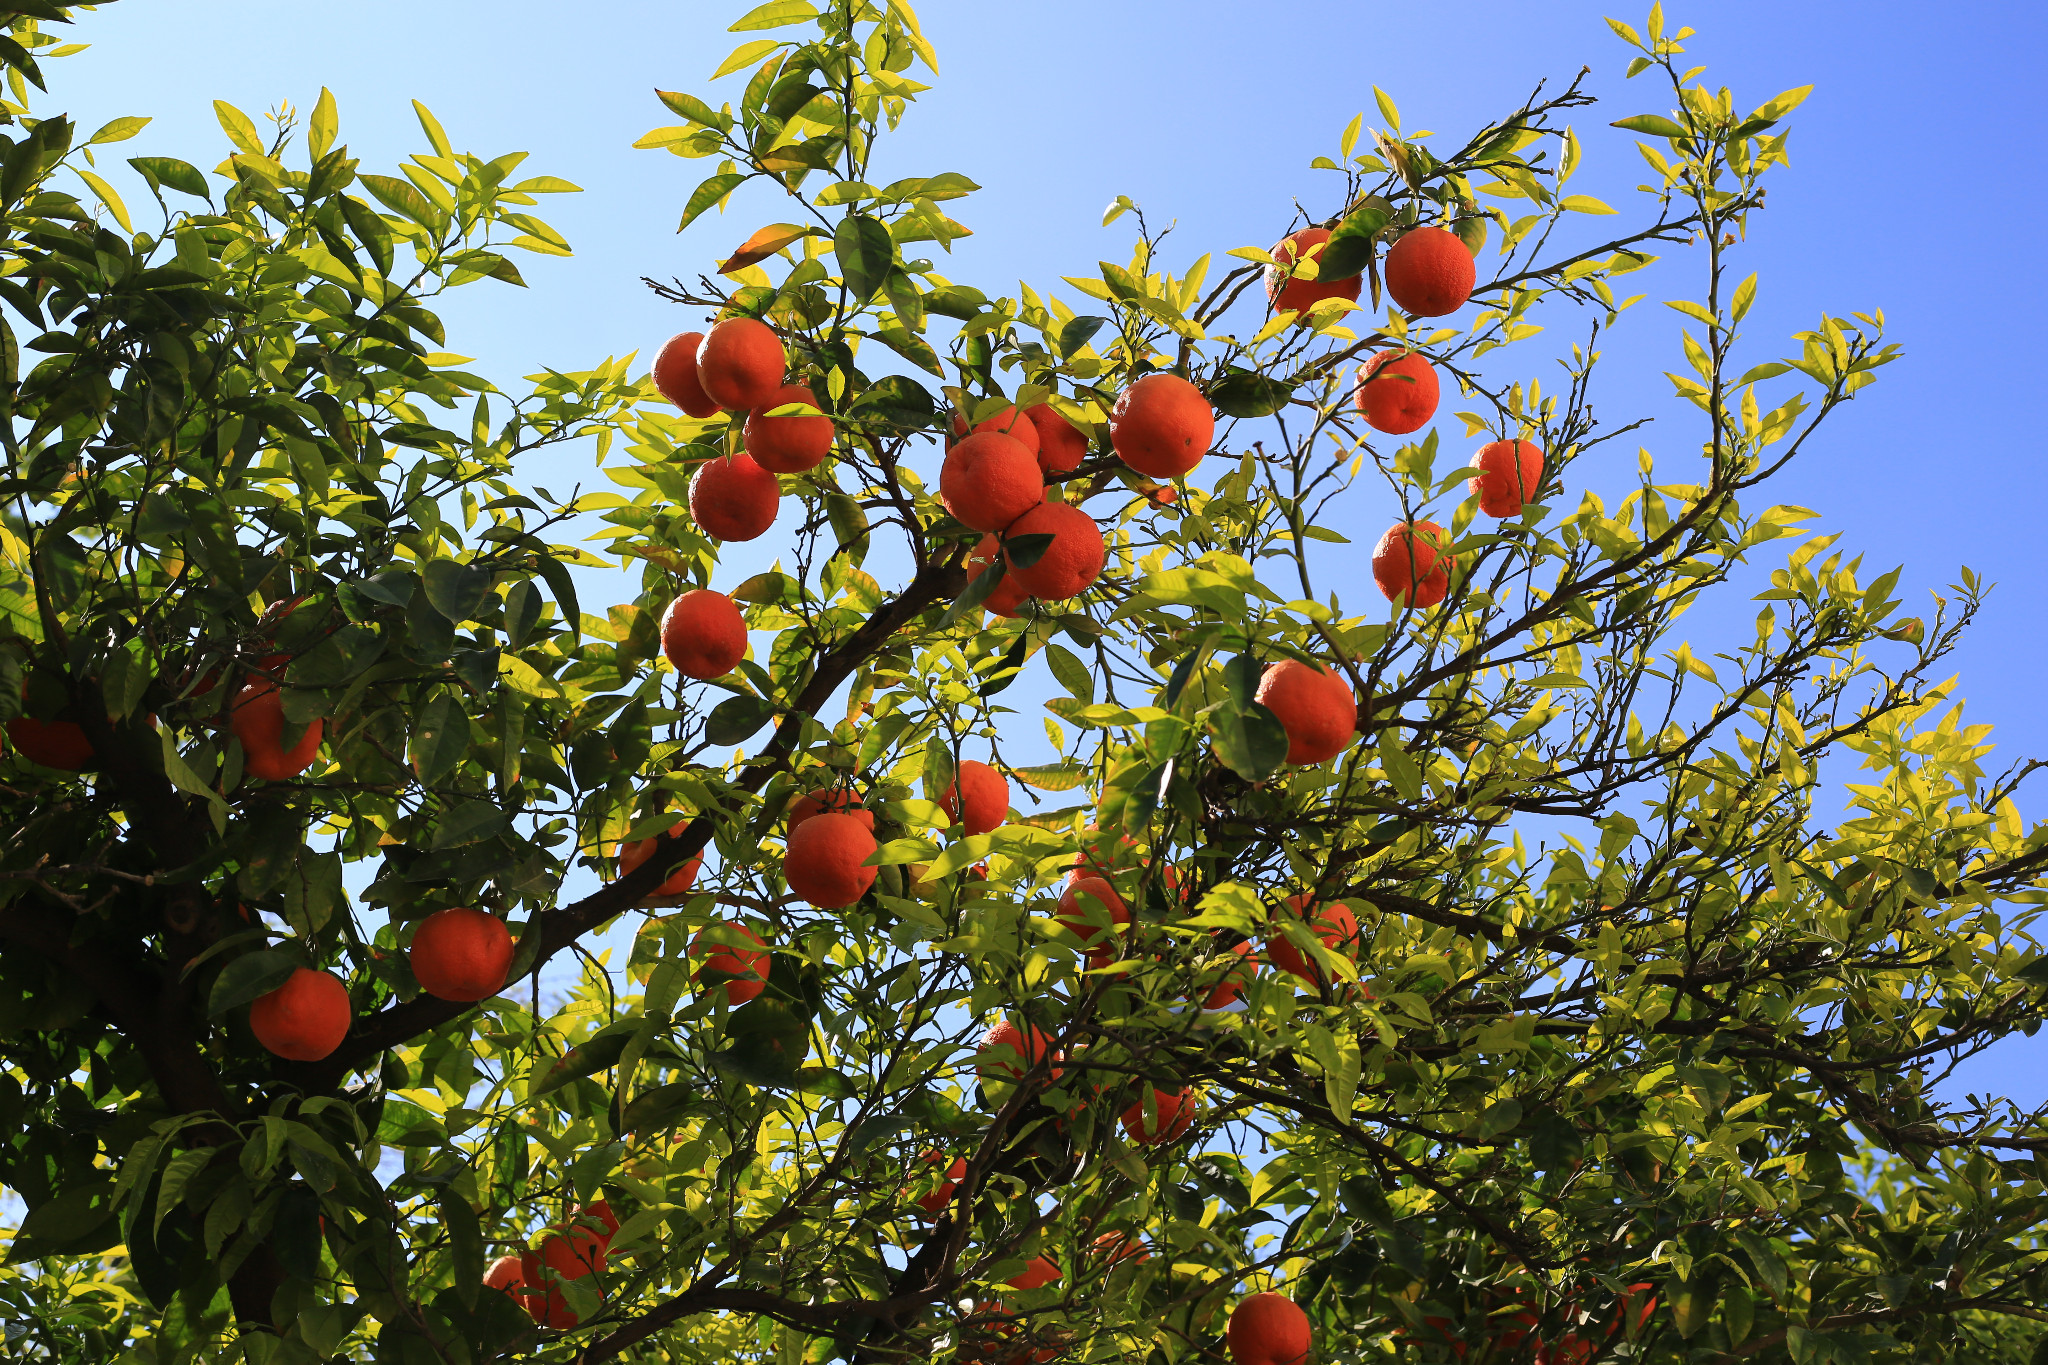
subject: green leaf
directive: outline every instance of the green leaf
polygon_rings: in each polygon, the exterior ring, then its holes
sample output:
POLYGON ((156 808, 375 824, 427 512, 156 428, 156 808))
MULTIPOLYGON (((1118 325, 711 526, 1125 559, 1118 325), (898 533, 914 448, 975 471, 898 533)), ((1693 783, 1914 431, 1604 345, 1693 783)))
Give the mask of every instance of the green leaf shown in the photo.
POLYGON ((1055 539, 1051 533, 1029 533, 1005 538, 1002 542, 1005 557, 1013 567, 1029 569, 1038 563, 1055 539))
POLYGON ((473 799, 464 802, 439 820, 435 825, 429 848, 436 850, 464 846, 497 836, 509 827, 510 817, 506 811, 487 801, 473 799))
POLYGON ((190 195, 204 199, 210 198, 204 174, 191 164, 175 158, 154 156, 129 158, 128 163, 154 187, 160 184, 190 195))
POLYGON ((412 732, 411 757, 418 779, 423 785, 432 786, 459 766, 467 755, 472 735, 468 718, 455 698, 442 691, 421 709, 412 732))
POLYGON ((1233 369, 1207 389, 1206 395, 1216 409, 1232 417, 1253 418, 1269 415, 1277 411, 1289 401, 1293 392, 1288 385, 1252 371, 1233 369))
POLYGON ((1092 770, 1082 765, 1067 763, 1056 763, 1041 765, 1030 765, 1012 769, 1012 776, 1025 785, 1042 791, 1069 791, 1081 786, 1092 774, 1092 770))
POLYGON ((688 200, 677 230, 682 231, 711 207, 721 201, 748 178, 749 174, 737 172, 726 172, 709 176, 694 189, 688 200))
POLYGON ((728 698, 713 709, 705 720, 705 737, 710 743, 722 746, 741 744, 760 730, 774 715, 774 706, 765 699, 749 695, 728 698))
POLYGON ((217 1017, 238 1006, 246 1004, 284 984, 302 964, 292 955, 276 950, 263 950, 237 957, 222 968, 209 993, 207 1009, 210 1016, 217 1017))
POLYGON ((485 1268, 485 1247, 479 1221, 467 1198, 451 1186, 444 1186, 436 1191, 435 1202, 441 1225, 448 1235, 454 1286, 466 1307, 475 1307, 485 1268))
POLYGON ((1048 643, 1042 652, 1050 670, 1063 687, 1084 705, 1093 704, 1095 689, 1093 676, 1080 659, 1070 651, 1055 643, 1048 643))
POLYGON ((642 1021, 631 1018, 607 1027, 542 1070, 536 1065, 537 1077, 529 1087, 528 1099, 536 1099, 574 1081, 606 1069, 616 1064, 642 1021))
POLYGON ((899 326, 879 328, 873 333, 873 337, 924 370, 943 378, 944 372, 935 350, 922 338, 899 326))
POLYGON ((363 172, 358 178, 379 201, 394 212, 422 226, 433 229, 445 216, 409 182, 398 178, 363 172))
POLYGON ((422 580, 428 602, 451 622, 459 625, 473 618, 490 586, 491 574, 489 568, 445 559, 429 561, 422 569, 422 580))
POLYGON ((621 1130, 643 1138, 651 1132, 672 1128, 678 1120, 693 1113, 701 1112, 705 1107, 700 1086, 686 1082, 676 1082, 653 1087, 638 1094, 622 1113, 621 1130))
POLYGON ((1318 281, 1346 279, 1358 275, 1372 259, 1378 234, 1392 218, 1392 205, 1377 196, 1368 196, 1334 230, 1317 261, 1318 281))
POLYGON ((895 247, 886 224, 871 215, 849 214, 835 228, 833 237, 835 253, 850 296, 856 304, 865 304, 883 284, 894 264, 895 247))
POLYGON ((1285 729, 1271 710, 1256 701, 1232 697, 1210 713, 1208 724, 1218 759, 1248 781, 1261 781, 1279 771, 1285 761, 1289 746, 1285 729))
POLYGON ((1086 345, 1103 327, 1109 325, 1109 319, 1091 315, 1077 315, 1062 326, 1055 345, 1062 356, 1070 356, 1086 345))
POLYGON ((1645 114, 1614 121, 1610 126, 1630 131, 1664 138, 1681 139, 1689 136, 1685 128, 1668 117, 1651 114, 1645 114))
POLYGON ((92 1179, 72 1187, 30 1210, 20 1223, 8 1259, 11 1263, 77 1245, 108 1224, 112 1217, 117 1186, 113 1178, 92 1179))
POLYGON ((988 308, 988 297, 979 290, 967 285, 952 284, 925 293, 923 300, 926 310, 962 321, 969 321, 988 308))

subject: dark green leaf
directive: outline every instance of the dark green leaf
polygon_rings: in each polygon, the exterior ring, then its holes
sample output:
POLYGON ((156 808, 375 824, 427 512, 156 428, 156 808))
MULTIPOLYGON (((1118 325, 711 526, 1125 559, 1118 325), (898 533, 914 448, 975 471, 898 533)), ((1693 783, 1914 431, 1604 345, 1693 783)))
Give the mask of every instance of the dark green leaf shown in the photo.
POLYGON ((1056 538, 1051 533, 1030 533, 1005 539, 1003 543, 1004 556, 1013 567, 1027 569, 1036 565, 1056 538))
POLYGON ((490 586, 491 572, 485 567, 444 559, 427 562, 422 573, 427 600, 447 619, 459 625, 473 617, 490 586))
POLYGON ((722 746, 742 744, 761 729, 774 715, 774 707, 767 700, 749 695, 728 698, 713 709, 706 718, 705 737, 711 743, 722 746))
POLYGON ((1334 229, 1317 262, 1318 281, 1347 279, 1358 275, 1372 259, 1378 234, 1392 218, 1392 206, 1376 196, 1369 196, 1334 229))
POLYGON ((585 1042, 576 1046, 546 1069, 530 1087, 529 1098, 537 1098, 574 1081, 606 1069, 616 1063, 639 1025, 639 1020, 627 1020, 607 1027, 585 1042))
MULTIPOLYGON (((890 375, 878 379, 854 402, 854 411, 861 415, 873 414, 899 427, 918 429, 928 426, 936 414, 937 406, 930 393, 908 376, 890 375)), ((927 303, 932 296, 926 295, 927 303)))
POLYGON ((194 166, 175 158, 155 156, 129 158, 129 164, 140 173, 153 185, 161 184, 190 195, 204 199, 209 198, 208 186, 204 174, 194 166))
POLYGON ((1233 698, 1210 712, 1209 725, 1218 759, 1246 780, 1261 781, 1277 772, 1285 761, 1289 746, 1285 730, 1273 712, 1256 701, 1246 702, 1233 698))
POLYGON ((463 803, 437 821, 429 847, 436 850, 462 846, 496 836, 509 827, 510 818, 507 812, 486 801, 470 800, 463 803))
POLYGON ((894 244, 886 225, 878 219, 865 214, 848 214, 838 225, 834 233, 834 245, 842 276, 852 301, 863 305, 882 285, 894 263, 894 244))
POLYGON ((654 1087, 641 1092, 625 1109, 622 1116, 621 1130, 643 1138, 652 1132, 673 1127, 678 1120, 702 1109, 702 1092, 698 1085, 686 1082, 675 1082, 654 1087))
POLYGON ((1288 385, 1254 372, 1234 369, 1208 388, 1207 397, 1218 410, 1230 416, 1242 418, 1255 418, 1275 413, 1290 400, 1292 390, 1288 385))
POLYGON ((979 690, 983 697, 992 696, 1004 690, 1016 679, 1026 660, 1030 639, 1029 632, 1021 633, 1005 650, 996 667, 986 674, 979 690))
POLYGON ((1069 320, 1060 329, 1056 345, 1061 355, 1070 355, 1086 345, 1103 327, 1108 325, 1108 319, 1090 315, 1080 315, 1069 320))
POLYGON ((292 662, 286 676, 290 686, 301 688, 330 688, 343 685, 358 676, 376 662, 384 649, 384 640, 374 631, 352 623, 328 635, 310 650, 292 662))
POLYGON ((800 1091, 836 1100, 852 1098, 856 1092, 852 1081, 842 1072, 833 1068, 817 1066, 808 1066, 800 1069, 796 1074, 794 1088, 800 1091))
POLYGON ((472 735, 468 718, 455 698, 444 692, 432 699, 422 708, 413 727, 411 755, 417 778, 423 785, 432 786, 456 768, 467 755, 472 735))
POLYGON ((276 950, 262 950, 239 957, 228 963, 215 979, 208 998, 208 1014, 217 1017, 284 984, 301 965, 292 955, 276 950))
POLYGON ((989 301, 986 294, 968 285, 952 284, 926 293, 923 297, 925 310, 962 321, 970 320, 986 309, 989 301))
POLYGON ((443 1186, 436 1194, 435 1201, 443 1228, 448 1235, 454 1286, 466 1307, 475 1307, 485 1267, 485 1248, 479 1221, 468 1200, 450 1186, 443 1186))

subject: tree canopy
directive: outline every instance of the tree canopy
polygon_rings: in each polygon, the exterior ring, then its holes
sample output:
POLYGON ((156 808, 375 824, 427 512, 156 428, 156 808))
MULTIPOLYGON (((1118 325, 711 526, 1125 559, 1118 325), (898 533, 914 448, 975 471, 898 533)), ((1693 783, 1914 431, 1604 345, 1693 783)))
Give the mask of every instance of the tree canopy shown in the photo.
POLYGON ((953 170, 870 184, 871 157, 936 76, 938 58, 903 0, 771 0, 737 19, 730 103, 659 91, 683 228, 768 186, 781 214, 691 278, 652 282, 695 338, 504 387, 468 369, 436 311, 452 289, 521 287, 521 262, 570 250, 534 208, 573 183, 457 148, 423 104, 424 151, 385 175, 350 158, 332 95, 261 121, 217 103, 227 159, 135 156, 128 204, 99 160, 143 125, 34 112, 79 13, 12 0, 0 181, 0 1181, 18 1214, 0 1276, 9 1357, 69 1362, 897 1361, 1295 1364, 1286 1299, 1306 1313, 1314 1361, 2013 1361, 2048 1351, 2048 1115, 1937 1092, 1951 1064, 2041 1024, 2048 964, 2035 942, 2048 837, 2016 804, 2031 761, 1995 770, 1943 667, 1983 596, 1973 574, 1908 619, 1898 585, 1767 488, 1897 356, 1879 310, 1822 316, 1783 345, 1743 331, 1761 282, 1742 265, 1804 89, 1753 105, 1705 82, 1675 24, 1610 22, 1644 113, 1608 120, 1580 78, 1541 89, 1467 136, 1407 132, 1388 93, 1340 133, 1265 246, 1193 253, 1126 198, 1131 257, 1015 289, 946 273, 976 182, 953 170), (1676 421, 1596 418, 1605 334, 1672 323, 1676 421), (1625 212, 1572 188, 1585 140, 1638 148, 1649 178, 1625 212), (522 460, 588 442, 617 490, 560 496, 522 481, 522 460), (1680 615, 1753 598, 1754 632, 1695 650, 1680 615), (587 614, 588 569, 623 566, 639 595, 587 614), (741 580, 724 544, 768 534, 776 567, 741 580), (1689 296, 1652 303, 1627 287, 1658 260, 1689 296))

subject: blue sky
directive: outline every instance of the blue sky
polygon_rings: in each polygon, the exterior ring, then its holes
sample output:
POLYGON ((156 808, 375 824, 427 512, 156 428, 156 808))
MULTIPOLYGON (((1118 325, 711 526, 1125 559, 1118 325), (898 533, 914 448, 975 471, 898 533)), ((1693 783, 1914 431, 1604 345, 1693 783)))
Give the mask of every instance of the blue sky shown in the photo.
MULTIPOLYGON (((2022 418, 2042 396, 2043 335, 2023 319, 2044 301, 2042 157, 2030 98, 2048 25, 2041 8, 2017 3, 1819 5, 1723 2, 1671 7, 1669 23, 1702 29, 1690 50, 1746 109, 1798 84, 1818 87, 1793 120, 1792 169, 1779 175, 1746 253, 1763 284, 1748 330, 1758 347, 1831 313, 1882 308, 1907 356, 1844 412, 1775 498, 1810 507, 1878 572, 1900 563, 1909 613, 1967 564, 1999 587, 1956 664, 1973 721, 1997 724, 1998 759, 2048 752, 2039 678, 2048 657, 2038 625, 2048 566, 2033 500, 2048 490, 2022 418)), ((910 113, 882 176, 962 171, 986 187, 951 210, 976 230, 942 269, 1001 293, 1021 277, 1043 290, 1130 249, 1125 226, 1099 227, 1102 206, 1124 193, 1176 227, 1181 259, 1277 238, 1299 199, 1318 216, 1330 211, 1328 177, 1306 169, 1381 86, 1399 103, 1405 124, 1458 135, 1512 108, 1539 79, 1565 83, 1584 64, 1602 103, 1577 120, 1588 141, 1583 187, 1627 211, 1642 163, 1609 119, 1665 109, 1657 90, 1621 81, 1626 52, 1600 20, 1608 12, 1641 26, 1641 12, 1568 1, 1393 6, 1307 0, 1284 6, 1158 0, 925 0, 919 9, 943 76, 910 113)), ((449 312, 450 344, 508 387, 541 365, 574 369, 637 348, 645 361, 681 320, 637 281, 707 269, 758 223, 783 216, 765 194, 674 234, 683 199, 708 166, 629 146, 646 129, 672 122, 653 89, 707 90, 706 77, 738 39, 722 32, 741 3, 614 1, 574 10, 522 0, 362 0, 342 11, 283 0, 120 0, 77 26, 92 50, 52 66, 53 99, 88 129, 120 114, 153 114, 155 123, 116 154, 171 154, 210 168, 228 150, 210 107, 220 97, 255 115, 285 98, 308 110, 323 83, 334 90, 350 150, 378 170, 425 146, 408 101, 427 102, 458 145, 487 156, 527 149, 530 173, 562 175, 586 188, 541 210, 578 248, 575 258, 521 260, 529 290, 486 284, 449 312)), ((1609 415, 1676 417, 1661 371, 1680 365, 1671 315, 1649 304, 1624 320, 1610 343, 1609 415)), ((2048 1090, 2048 1038, 2011 1045, 1964 1079, 2040 1100, 2048 1090)), ((527 474, 557 491, 592 474, 585 454, 527 474)), ((1652 299, 1683 296, 1684 281, 1668 274, 1651 283, 1652 299)), ((1384 510, 1356 509, 1375 535, 1384 510)))

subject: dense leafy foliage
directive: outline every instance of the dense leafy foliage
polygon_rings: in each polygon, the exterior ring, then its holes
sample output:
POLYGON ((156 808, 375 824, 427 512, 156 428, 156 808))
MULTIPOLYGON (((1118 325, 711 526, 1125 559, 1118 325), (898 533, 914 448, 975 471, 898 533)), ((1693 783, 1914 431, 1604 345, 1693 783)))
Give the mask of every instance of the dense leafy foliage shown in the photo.
POLYGON ((642 141, 713 169, 680 197, 685 227, 760 178, 799 220, 755 231, 714 274, 657 285, 689 321, 762 318, 835 430, 831 458, 780 480, 777 568, 739 582, 689 509, 692 477, 739 451, 741 417, 680 415, 626 362, 538 375, 518 397, 461 368, 433 308, 450 288, 519 286, 513 255, 568 249, 529 208, 569 183, 458 151, 422 106, 430 150, 383 176, 349 158, 330 97, 268 129, 221 104, 231 155, 215 169, 135 157, 157 214, 141 229, 92 158, 142 125, 122 118, 89 138, 28 106, 64 11, 16 0, 1 175, 0 720, 0 1178, 25 1210, 0 1276, 10 1354, 58 1361, 569 1360, 1219 1360, 1230 1305, 1276 1287, 1310 1311, 1319 1360, 2024 1360, 2047 1298, 2048 1122, 2006 1104, 1944 1108, 1932 1091, 1948 1062, 2040 1025, 2048 966, 2032 940, 2048 839, 2014 804, 2027 764, 1994 776, 1940 669, 1980 597, 1971 576, 1923 622, 1897 617, 1896 584, 1756 495, 1893 356, 1878 313, 1821 318, 1780 361, 1742 335, 1759 283, 1737 265, 1802 91, 1747 112, 1685 67, 1686 30, 1612 25, 1672 107, 1621 121, 1652 169, 1638 225, 1597 233, 1611 207, 1571 189, 1584 89, 1536 97, 1459 144, 1354 121, 1322 168, 1328 246, 1304 262, 1251 247, 1177 264, 1139 208, 1133 257, 1068 279, 1082 309, 1027 287, 996 297, 939 271, 974 183, 957 171, 868 184, 874 142, 905 115, 937 58, 901 2, 775 0, 741 18, 736 105, 662 93, 679 122, 642 141), (935 494, 947 430, 1043 403, 1087 441, 1051 494, 1105 529, 1108 569, 1083 597, 983 613, 1049 543, 1019 535, 1002 570, 935 494), (1688 433, 1607 496, 1586 485, 1631 425, 1595 420, 1597 362, 1628 276, 1675 250, 1688 433), (1120 394, 1154 371, 1192 379, 1220 417, 1213 450, 1189 478, 1162 483, 1119 460, 1108 431, 1120 394), (792 802, 824 794, 869 812, 874 886, 845 908, 817 909, 784 876, 792 802), (511 985, 478 1004, 423 993, 407 952, 422 920, 481 907, 513 930, 511 985), (1463 426, 1387 439, 1351 406, 1357 365, 1402 346, 1426 354, 1463 426), (679 592, 710 585, 743 603, 752 656, 705 683, 662 659, 660 617, 679 592), (1435 224, 1478 258, 1472 304, 1430 320, 1385 300, 1390 244, 1435 224), (1451 564, 1438 605, 1393 605, 1367 587, 1363 535, 1436 520, 1451 564), (313 967, 347 985, 347 1036, 294 1062, 250 1009, 313 967), (1344 679, 1343 753, 1296 765, 1269 666, 1294 659, 1344 679), (1511 516, 1488 515, 1445 443, 1539 445, 1542 483, 1511 516), (620 491, 564 500, 513 482, 522 455, 593 440, 620 491), (944 813, 969 760, 1006 773, 1016 811, 976 834, 944 813), (1681 613, 1748 592, 1761 602, 1752 636, 1713 653, 1680 641, 1681 613), (642 576, 636 600, 586 616, 571 567, 626 564, 642 576), (1304 311, 1260 307, 1266 270, 1354 286, 1304 311), (1081 861, 1129 908, 1112 932, 1100 897, 1058 899, 1081 861), (729 991, 705 966, 737 963, 766 946, 765 989, 729 991), (1016 699, 1052 687, 1042 741, 1016 699), (1303 905, 1355 930, 1312 933, 1303 905), (281 733, 245 723, 268 697, 281 733))

